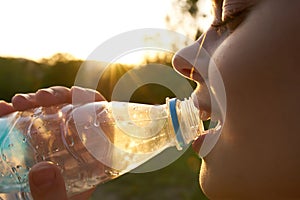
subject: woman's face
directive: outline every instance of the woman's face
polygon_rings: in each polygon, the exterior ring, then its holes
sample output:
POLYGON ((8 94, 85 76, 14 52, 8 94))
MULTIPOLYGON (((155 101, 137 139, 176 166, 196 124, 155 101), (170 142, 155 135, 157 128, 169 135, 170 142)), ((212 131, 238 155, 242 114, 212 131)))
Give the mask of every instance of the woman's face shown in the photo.
POLYGON ((300 109, 300 76, 300 24, 298 19, 300 5, 300 1, 264 0, 213 0, 215 19, 212 26, 206 31, 206 36, 202 36, 192 45, 178 52, 175 56, 173 62, 174 68, 179 72, 188 77, 192 77, 199 85, 195 92, 200 106, 210 113, 209 92, 203 80, 213 78, 213 75, 207 76, 208 67, 200 64, 202 58, 196 56, 200 45, 204 39, 202 48, 206 50, 217 67, 222 77, 226 94, 226 109, 225 122, 219 140, 209 154, 204 157, 200 172, 200 183, 203 190, 210 199, 220 198, 239 199, 251 198, 284 198, 300 196, 300 177, 299 173, 300 165, 300 133, 298 124, 300 109))

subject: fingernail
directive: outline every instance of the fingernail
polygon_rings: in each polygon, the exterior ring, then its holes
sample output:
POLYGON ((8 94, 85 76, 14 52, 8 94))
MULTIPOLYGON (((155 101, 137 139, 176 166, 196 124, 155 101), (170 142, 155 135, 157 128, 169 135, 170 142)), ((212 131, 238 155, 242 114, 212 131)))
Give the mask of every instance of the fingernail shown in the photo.
POLYGON ((16 94, 14 97, 26 99, 29 99, 29 95, 28 94, 18 93, 20 94, 16 94))
POLYGON ((29 93, 25 94, 23 93, 19 93, 21 94, 16 94, 13 98, 17 99, 15 98, 21 98, 21 99, 30 101, 34 100, 34 95, 35 97, 34 93, 29 93))
POLYGON ((55 169, 52 167, 50 163, 41 163, 31 169, 31 174, 33 183, 37 188, 44 189, 49 187, 55 183, 56 175, 55 169))
POLYGON ((42 88, 44 89, 40 89, 36 92, 38 93, 51 94, 52 95, 53 94, 53 90, 50 88, 42 88))

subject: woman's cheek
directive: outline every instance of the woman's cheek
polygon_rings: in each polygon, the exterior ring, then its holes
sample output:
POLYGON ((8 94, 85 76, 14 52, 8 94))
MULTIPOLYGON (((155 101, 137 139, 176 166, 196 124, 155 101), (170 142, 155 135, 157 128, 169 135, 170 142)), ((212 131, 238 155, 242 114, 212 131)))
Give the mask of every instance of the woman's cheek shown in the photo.
MULTIPOLYGON (((286 132, 286 128, 282 122, 286 120, 283 113, 287 113, 289 103, 282 93, 292 90, 287 87, 283 90, 283 83, 289 82, 292 76, 287 74, 289 70, 281 71, 288 68, 287 62, 291 62, 285 52, 292 52, 286 47, 292 47, 293 42, 287 46, 282 30, 274 31, 274 26, 268 21, 273 21, 269 15, 277 16, 278 13, 265 12, 273 5, 268 5, 253 14, 217 48, 213 56, 214 61, 222 76, 226 93, 227 106, 225 122, 222 133, 217 143, 210 153, 204 158, 200 176, 200 182, 204 192, 211 199, 229 196, 242 197, 253 193, 242 193, 245 188, 250 191, 255 191, 256 195, 276 194, 276 192, 289 191, 289 180, 294 177, 289 177, 296 168, 281 163, 290 163, 297 152, 292 152, 288 149, 296 149, 296 140, 289 140, 288 134, 293 134, 286 132), (276 178, 281 179, 284 184, 276 185, 276 178), (278 173, 290 170, 290 174, 278 173)), ((293 113, 291 108, 289 113, 293 113)))

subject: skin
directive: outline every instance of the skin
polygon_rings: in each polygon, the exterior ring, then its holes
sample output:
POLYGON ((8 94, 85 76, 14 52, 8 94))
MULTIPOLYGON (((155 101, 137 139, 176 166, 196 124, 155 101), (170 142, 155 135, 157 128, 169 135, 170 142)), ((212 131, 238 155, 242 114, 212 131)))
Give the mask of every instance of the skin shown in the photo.
MULTIPOLYGON (((228 24, 219 29, 213 26, 208 31, 202 47, 207 50, 218 67, 224 82, 227 99, 227 110, 225 122, 221 136, 212 151, 203 159, 199 179, 201 187, 209 199, 279 199, 300 198, 300 192, 298 188, 300 184, 299 170, 300 166, 300 152, 299 145, 300 139, 298 122, 300 110, 299 106, 300 98, 299 92, 300 86, 299 69, 300 61, 299 57, 300 47, 300 24, 297 18, 299 14, 300 1, 267 0, 245 2, 252 6, 246 16, 236 17, 228 24)), ((173 63, 177 71, 188 77, 192 67, 189 63, 189 56, 194 55, 202 40, 203 35, 196 43, 178 52, 173 63)), ((210 113, 207 96, 209 89, 203 84, 196 90, 200 106, 210 113)), ((196 66, 193 78, 200 83, 205 76, 205 66, 196 66)), ((215 11, 216 17, 214 24, 223 20, 221 7, 216 1, 215 11)), ((227 3, 244 2, 242 1, 226 0, 227 3)))
MULTIPOLYGON (((300 195, 299 187, 300 183, 299 171, 300 167, 300 153, 299 146, 300 138, 298 125, 300 108, 298 104, 300 100, 299 88, 300 84, 299 74, 300 23, 298 19, 300 2, 296 0, 287 1, 281 0, 227 0, 223 2, 227 10, 222 10, 222 0, 215 0, 214 5, 215 19, 211 28, 207 30, 203 46, 209 53, 219 69, 225 86, 227 99, 227 107, 226 118, 221 135, 217 143, 210 153, 203 158, 199 179, 202 190, 211 199, 298 199, 300 195), (231 23, 218 27, 227 18, 232 18, 231 23), (234 16, 237 11, 242 15, 234 16), (234 7, 241 4, 243 7, 234 7)), ((41 163, 32 168, 29 178, 34 199, 54 199, 51 195, 55 194, 55 199, 66 199, 63 181, 56 167, 48 163, 41 163), (49 185, 46 180, 51 180, 50 172, 48 173, 49 179, 44 180, 47 184, 43 188, 35 188, 34 184, 36 173, 41 175, 45 172, 45 168, 53 172, 54 181, 49 185)), ((40 90, 35 94, 17 95, 12 99, 12 105, 5 102, 0 102, 0 116, 18 110, 22 110, 42 105, 51 105, 70 101, 72 90, 61 87, 40 90)), ((194 61, 196 53, 203 39, 203 35, 192 45, 178 52, 175 56, 173 62, 174 68, 180 73, 190 78, 192 67, 189 58, 194 61)), ((194 80, 199 83, 196 93, 200 105, 206 112, 210 114, 209 94, 208 89, 203 81, 207 78, 207 66, 200 66, 196 64, 193 76, 194 80)), ((82 194, 78 199, 87 199, 92 192, 82 194)), ((94 92, 89 90, 77 88, 83 92, 94 92)), ((97 93, 97 101, 104 98, 97 93)))

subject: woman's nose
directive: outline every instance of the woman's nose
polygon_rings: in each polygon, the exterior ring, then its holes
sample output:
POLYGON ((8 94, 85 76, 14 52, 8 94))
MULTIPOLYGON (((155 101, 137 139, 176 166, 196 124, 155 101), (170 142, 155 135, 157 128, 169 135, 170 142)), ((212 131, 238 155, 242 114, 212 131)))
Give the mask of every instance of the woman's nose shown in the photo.
POLYGON ((206 78, 207 80, 208 67, 210 59, 210 55, 209 54, 205 48, 206 46, 205 39, 205 35, 202 35, 196 42, 189 46, 182 49, 175 54, 173 58, 172 64, 176 71, 177 71, 186 77, 201 83, 201 82, 205 82, 206 78))
POLYGON ((219 34, 214 27, 210 27, 205 33, 200 36, 196 42, 191 45, 187 47, 182 49, 175 54, 173 58, 173 67, 180 73, 189 78, 198 82, 205 82, 208 78, 208 68, 211 60, 211 56, 215 51, 218 46, 223 42, 226 36, 219 34))
POLYGON ((190 73, 193 67, 193 65, 195 58, 195 51, 198 47, 197 43, 193 43, 193 44, 189 46, 184 48, 179 51, 174 55, 172 63, 174 68, 180 73, 188 78, 190 78, 190 73))

